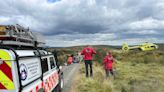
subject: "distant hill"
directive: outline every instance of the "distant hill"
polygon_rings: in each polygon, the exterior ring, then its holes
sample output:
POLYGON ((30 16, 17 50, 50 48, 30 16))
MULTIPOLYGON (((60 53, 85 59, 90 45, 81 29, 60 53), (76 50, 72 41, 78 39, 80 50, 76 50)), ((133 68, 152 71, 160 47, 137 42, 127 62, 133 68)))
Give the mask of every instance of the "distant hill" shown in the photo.
MULTIPOLYGON (((67 57, 67 56, 72 54, 75 55, 79 52, 81 52, 81 50, 86 46, 74 46, 70 47, 49 47, 46 49, 53 52, 55 49, 58 53, 59 61, 63 62, 62 63, 66 61, 67 57)), ((103 61, 103 56, 105 56, 106 52, 107 51, 111 50, 115 50, 116 53, 116 49, 120 49, 121 51, 122 46, 118 46, 104 45, 93 45, 93 46, 96 50, 97 54, 95 56, 95 60, 101 61, 102 59, 103 61)), ((159 51, 160 51, 164 52, 164 43, 161 43, 156 45, 160 46, 159 47, 159 51)))
MULTIPOLYGON (((64 50, 71 50, 78 51, 85 47, 85 45, 81 45, 83 46, 78 46, 64 47, 48 47, 48 49, 55 50, 53 49, 59 50, 63 49, 64 50)), ((121 49, 122 47, 123 46, 119 46, 105 45, 92 45, 93 47, 99 49, 97 48, 102 48, 115 49, 121 49)), ((159 45, 159 50, 160 50, 164 51, 164 43, 157 43, 158 47, 159 45)), ((131 45, 130 44, 130 46, 131 46, 131 45)))
MULTIPOLYGON (((47 49, 75 49, 79 50, 85 47, 87 45, 81 45, 83 46, 78 46, 64 47, 50 47, 47 49)), ((121 49, 121 46, 117 46, 107 45, 92 45, 92 47, 97 48, 106 48, 117 49, 121 49)))

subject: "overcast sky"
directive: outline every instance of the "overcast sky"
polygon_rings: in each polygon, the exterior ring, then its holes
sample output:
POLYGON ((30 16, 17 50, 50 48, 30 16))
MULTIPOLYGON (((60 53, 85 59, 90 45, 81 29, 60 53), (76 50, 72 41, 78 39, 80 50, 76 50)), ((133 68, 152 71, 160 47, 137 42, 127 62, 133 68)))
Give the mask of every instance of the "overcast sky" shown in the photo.
POLYGON ((97 45, 101 44, 102 45, 120 45, 125 42, 131 44, 135 44, 143 42, 164 43, 164 0, 0 0, 0 24, 19 24, 29 28, 33 31, 41 32, 45 37, 47 46, 63 46, 61 47, 70 46, 91 44, 97 45))

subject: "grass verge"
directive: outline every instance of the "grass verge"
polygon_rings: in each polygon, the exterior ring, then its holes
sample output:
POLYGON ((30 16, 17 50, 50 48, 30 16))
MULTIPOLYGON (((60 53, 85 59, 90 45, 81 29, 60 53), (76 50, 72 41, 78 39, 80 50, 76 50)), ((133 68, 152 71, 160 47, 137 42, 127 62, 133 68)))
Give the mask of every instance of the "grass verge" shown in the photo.
POLYGON ((105 78, 105 73, 101 63, 100 62, 98 63, 95 62, 93 67, 94 73, 94 74, 93 78, 85 78, 85 73, 84 64, 81 64, 81 66, 80 70, 74 80, 74 82, 72 86, 72 91, 70 92, 164 92, 164 71, 163 73, 164 67, 164 56, 163 52, 141 52, 133 53, 135 52, 130 52, 128 53, 122 53, 120 54, 114 53, 115 57, 120 61, 118 63, 113 66, 115 66, 115 70, 116 78, 114 81, 112 78, 105 78))

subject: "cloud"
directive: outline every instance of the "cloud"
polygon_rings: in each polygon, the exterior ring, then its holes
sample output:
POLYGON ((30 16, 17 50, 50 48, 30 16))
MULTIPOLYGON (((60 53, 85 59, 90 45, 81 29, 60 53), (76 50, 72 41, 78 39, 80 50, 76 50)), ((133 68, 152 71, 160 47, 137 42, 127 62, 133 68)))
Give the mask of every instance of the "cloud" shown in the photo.
POLYGON ((136 30, 132 31, 128 31, 125 33, 130 34, 137 34, 144 35, 153 34, 151 35, 159 34, 157 31, 153 30, 145 30, 137 31, 139 30, 136 30))
MULTIPOLYGON (((58 46, 59 44, 59 47, 62 43, 62 45, 67 44, 66 46, 71 46, 80 45, 93 44, 91 45, 102 44, 106 44, 103 42, 111 41, 109 40, 113 40, 117 37, 116 36, 115 34, 105 34, 98 33, 94 34, 84 34, 86 35, 82 34, 78 34, 74 35, 75 34, 68 34, 70 35, 66 34, 62 34, 54 37, 55 36, 46 36, 47 40, 46 41, 47 43, 54 43, 53 46, 56 46, 54 45, 58 46)), ((51 44, 47 44, 49 45, 51 44)))
POLYGON ((2 17, 4 16, 0 17, 0 19, 1 23, 5 23, 4 24, 8 21, 9 21, 10 18, 8 17, 2 17))
POLYGON ((54 3, 61 0, 47 0, 47 2, 52 3, 54 3))
POLYGON ((0 20, 0 24, 20 24, 26 27, 30 27, 31 30, 39 32, 45 35, 47 43, 47 45, 52 46, 70 46, 74 45, 93 44, 101 44, 114 45, 121 44, 125 41, 130 41, 127 43, 133 43, 132 39, 140 39, 144 41, 151 38, 151 42, 164 42, 162 35, 164 34, 163 29, 164 31, 164 13, 163 9, 164 1, 162 0, 148 0, 150 1, 142 0, 136 0, 138 1, 130 0, 7 0, 3 1, 1 0, 0 13, 1 11, 0 20))
POLYGON ((147 18, 139 21, 131 22, 129 26, 130 26, 130 28, 135 30, 138 29, 142 30, 143 29, 164 29, 164 20, 159 20, 151 18, 147 18))

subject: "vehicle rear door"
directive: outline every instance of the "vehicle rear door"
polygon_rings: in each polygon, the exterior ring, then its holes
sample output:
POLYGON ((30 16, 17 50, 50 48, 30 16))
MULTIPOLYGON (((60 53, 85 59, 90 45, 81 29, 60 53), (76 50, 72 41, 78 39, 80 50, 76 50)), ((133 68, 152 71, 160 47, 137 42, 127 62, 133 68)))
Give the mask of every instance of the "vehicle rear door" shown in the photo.
POLYGON ((12 63, 13 59, 9 51, 4 49, 0 49, 0 92, 6 91, 4 92, 8 91, 6 92, 10 91, 14 91, 15 89, 13 76, 12 71, 12 66, 13 68, 12 63))

